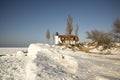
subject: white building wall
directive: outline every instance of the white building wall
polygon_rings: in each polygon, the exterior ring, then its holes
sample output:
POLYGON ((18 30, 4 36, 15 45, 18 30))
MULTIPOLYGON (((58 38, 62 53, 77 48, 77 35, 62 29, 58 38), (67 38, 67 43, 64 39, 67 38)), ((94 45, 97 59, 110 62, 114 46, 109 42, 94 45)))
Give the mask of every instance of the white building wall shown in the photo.
POLYGON ((75 41, 72 41, 72 44, 75 44, 75 41))
POLYGON ((59 41, 58 36, 55 36, 55 44, 59 44, 59 41))
POLYGON ((55 36, 55 44, 57 44, 62 43, 61 39, 57 36, 55 36))
POLYGON ((61 43, 62 43, 61 39, 59 38, 58 37, 58 42, 61 43))

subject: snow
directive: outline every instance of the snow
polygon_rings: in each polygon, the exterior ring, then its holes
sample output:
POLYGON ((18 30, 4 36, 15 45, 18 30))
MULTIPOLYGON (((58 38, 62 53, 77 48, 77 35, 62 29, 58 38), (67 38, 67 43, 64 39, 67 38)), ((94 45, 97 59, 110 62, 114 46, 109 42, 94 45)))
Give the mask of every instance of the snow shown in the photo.
POLYGON ((25 80, 24 77, 25 79, 25 74, 26 74, 25 70, 26 62, 24 54, 19 54, 23 52, 21 51, 19 51, 20 50, 26 50, 26 48, 22 49, 24 48, 5 48, 7 49, 3 48, 0 48, 0 56, 1 54, 0 59, 0 80, 25 80), (16 53, 12 53, 12 52, 16 52, 16 53), (17 51, 18 49, 18 51, 17 53, 17 51))
POLYGON ((25 47, 21 48, 0 48, 0 55, 14 55, 12 54, 19 52, 17 51, 22 51, 27 52, 27 48, 25 47))
POLYGON ((111 54, 116 55, 120 55, 120 49, 116 48, 107 49, 103 50, 104 49, 100 46, 101 47, 91 49, 89 52, 93 53, 102 54, 108 54, 106 55, 111 54))
POLYGON ((39 49, 39 46, 32 44, 31 44, 28 49, 28 56, 26 68, 26 79, 24 80, 36 80, 36 70, 37 72, 36 68, 36 64, 33 62, 36 57, 37 52, 35 51, 39 51, 40 47, 39 49))
MULTIPOLYGON (((27 50, 26 48, 21 49, 12 49, 15 50, 17 51, 14 54, 12 50, 7 48, 8 49, 2 48, 0 49, 0 53, 1 55, 5 54, 4 56, 0 56, 0 80, 120 80, 120 52, 116 49, 112 49, 107 51, 111 51, 112 55, 103 55, 87 53, 80 51, 72 51, 72 50, 67 48, 64 46, 58 46, 45 44, 39 43, 33 43, 35 44, 30 44, 29 48, 28 46, 28 50, 27 56, 25 55, 24 50, 27 50), (115 51, 115 55, 114 53, 115 51)), ((94 50, 90 50, 96 52, 101 50, 95 49, 94 50)))
POLYGON ((65 71, 71 73, 76 73, 76 72, 78 68, 78 64, 76 60, 72 57, 65 55, 59 55, 61 56, 57 56, 56 55, 55 60, 58 64, 62 66, 65 71))

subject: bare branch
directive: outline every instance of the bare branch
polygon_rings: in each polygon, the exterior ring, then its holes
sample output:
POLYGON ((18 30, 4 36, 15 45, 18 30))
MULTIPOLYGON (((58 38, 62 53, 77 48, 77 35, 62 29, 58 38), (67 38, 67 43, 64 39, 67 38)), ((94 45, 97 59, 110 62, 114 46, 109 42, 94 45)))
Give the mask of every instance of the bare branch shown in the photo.
POLYGON ((71 35, 73 30, 72 23, 73 19, 71 15, 70 14, 67 16, 67 20, 66 29, 66 35, 71 35))
POLYGON ((49 43, 50 37, 50 32, 48 28, 46 31, 46 35, 47 43, 49 43))
POLYGON ((76 26, 75 35, 78 36, 79 27, 77 22, 76 26))

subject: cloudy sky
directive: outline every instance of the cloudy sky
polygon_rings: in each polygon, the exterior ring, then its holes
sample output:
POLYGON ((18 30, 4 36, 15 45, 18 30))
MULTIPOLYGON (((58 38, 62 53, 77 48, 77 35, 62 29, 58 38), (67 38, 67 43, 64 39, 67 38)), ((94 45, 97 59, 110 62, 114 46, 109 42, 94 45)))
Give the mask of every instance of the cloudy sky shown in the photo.
MULTIPOLYGON (((87 41, 85 32, 88 31, 95 29, 101 30, 104 31, 109 31, 112 29, 112 25, 115 19, 119 17, 120 19, 120 0, 0 0, 0 46, 4 47, 7 46, 7 47, 12 46, 27 46, 31 43, 41 42, 45 43, 46 41, 45 36, 45 32, 47 28, 49 28, 51 33, 52 34, 56 32, 59 32, 59 34, 65 34, 66 24, 66 17, 69 13, 70 14, 73 16, 73 24, 74 30, 77 22, 79 25, 79 35, 80 41, 87 41)), ((73 33, 74 35, 74 31, 73 29, 73 33)))

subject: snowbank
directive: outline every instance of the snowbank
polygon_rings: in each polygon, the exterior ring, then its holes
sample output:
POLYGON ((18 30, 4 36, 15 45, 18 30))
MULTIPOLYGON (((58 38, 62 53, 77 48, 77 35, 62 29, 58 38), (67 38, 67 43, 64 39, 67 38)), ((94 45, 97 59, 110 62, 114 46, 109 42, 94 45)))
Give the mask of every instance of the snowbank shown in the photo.
MULTIPOLYGON (((62 66, 66 69, 65 70, 69 71, 70 72, 75 73, 77 69, 78 66, 76 65, 78 64, 76 60, 72 57, 64 54, 65 55, 58 54, 60 53, 52 52, 51 49, 50 45, 46 44, 42 44, 39 43, 35 44, 30 44, 29 48, 28 49, 28 53, 29 51, 28 56, 31 56, 31 54, 33 58, 33 54, 35 57, 37 54, 44 53, 45 54, 50 58, 57 62, 62 66)), ((58 47, 62 49, 64 48, 58 47)))
MULTIPOLYGON (((120 55, 104 55, 92 54, 88 54, 84 52, 80 51, 73 51, 63 46, 59 46, 51 45, 51 46, 47 44, 35 43, 37 44, 30 44, 29 48, 28 46, 28 51, 27 56, 25 55, 23 50, 17 50, 17 51, 13 56, 13 54, 9 52, 11 55, 0 56, 0 80, 120 80, 120 55)), ((116 50, 117 49, 112 49, 115 50, 114 52, 116 52, 116 50)), ((3 50, 0 51, 5 51, 5 49, 3 50)), ((97 51, 97 48, 96 50, 93 51, 97 51)), ((0 52, 0 53, 1 54, 3 52, 0 52)), ((12 53, 12 48, 11 51, 12 53)), ((6 52, 5 54, 7 54, 6 52)))
MULTIPOLYGON (((53 64, 52 62, 51 66, 54 66, 54 65, 58 66, 55 68, 58 69, 59 72, 59 68, 57 67, 61 67, 61 71, 62 70, 69 73, 76 73, 76 72, 78 68, 78 64, 76 60, 72 57, 67 55, 63 55, 59 54, 56 50, 56 52, 53 50, 52 49, 56 47, 54 46, 50 47, 50 46, 46 44, 42 44, 38 43, 40 44, 36 43, 38 44, 30 44, 29 48, 28 49, 28 55, 29 59, 28 60, 29 62, 26 67, 27 78, 26 79, 26 80, 30 79, 28 80, 36 80, 36 77, 38 77, 37 74, 40 73, 35 71, 38 71, 39 69, 40 68, 41 68, 42 65, 41 64, 38 68, 38 66, 35 65, 39 63, 40 65, 41 63, 39 62, 39 58, 41 54, 45 56, 42 57, 46 56, 49 60, 50 61, 55 63, 53 64), (34 60, 37 60, 35 64, 34 61, 34 60), (36 72, 36 75, 34 73, 36 72), (31 75, 31 77, 28 76, 31 75)), ((50 66, 48 65, 48 64, 51 64, 49 63, 45 65, 47 65, 49 66, 44 67, 46 68, 49 68, 50 66)), ((50 79, 50 75, 46 75, 49 77, 50 79)), ((57 72, 56 74, 58 75, 57 72)), ((51 67, 52 68, 54 67, 51 67)), ((43 71, 42 72, 43 74, 43 71)))
MULTIPOLYGON (((106 80, 110 80, 111 76, 120 76, 118 73, 120 72, 112 71, 116 69, 112 68, 115 64, 111 64, 111 61, 106 63, 107 62, 102 62, 107 59, 103 58, 102 59, 94 57, 94 55, 87 54, 83 52, 77 51, 74 52, 74 51, 68 49, 63 46, 62 47, 53 45, 54 46, 51 46, 47 44, 42 44, 38 43, 36 44, 31 44, 28 49, 28 57, 30 58, 29 61, 28 66, 26 71, 28 71, 29 75, 33 76, 34 80, 61 80, 59 79, 68 80, 88 80, 86 79, 95 80, 99 80, 103 79, 106 80), (110 77, 98 76, 100 75, 110 75, 110 77), (30 65, 34 65, 34 67, 29 67, 30 65), (107 73, 107 71, 109 71, 112 73, 107 73), (105 71, 102 71, 103 70, 105 71)), ((97 52, 99 50, 95 49, 97 50, 92 50, 97 52)), ((111 77, 113 78, 111 79, 119 79, 117 78, 111 77)), ((119 68, 117 67, 117 71, 118 71, 119 68)), ((118 65, 118 63, 116 64, 117 65, 118 65)), ((97 56, 96 54, 95 56, 97 56)))

